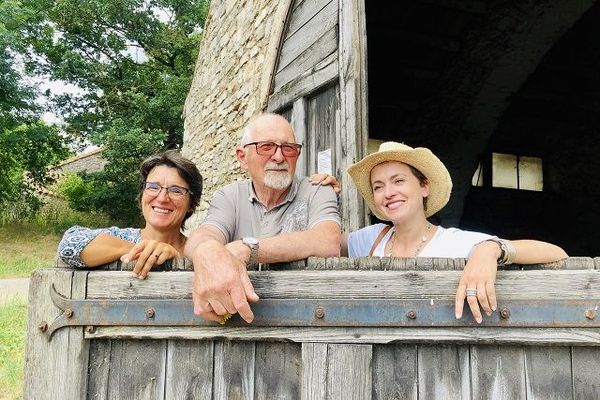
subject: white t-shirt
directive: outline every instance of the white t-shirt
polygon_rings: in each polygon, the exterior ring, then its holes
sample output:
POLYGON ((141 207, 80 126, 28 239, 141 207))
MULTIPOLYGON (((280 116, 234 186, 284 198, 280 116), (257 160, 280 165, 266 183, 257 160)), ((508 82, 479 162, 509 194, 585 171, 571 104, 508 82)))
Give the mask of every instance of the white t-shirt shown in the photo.
MULTIPOLYGON (((497 239, 497 237, 483 233, 467 231, 464 231, 457 228, 445 228, 438 226, 433 238, 426 244, 418 255, 418 257, 462 258, 468 258, 474 246, 488 239, 497 239)), ((348 243, 348 251, 350 257, 358 257, 367 256, 377 236, 386 225, 380 224, 371 225, 349 234, 348 243)), ((395 230, 393 227, 386 234, 374 251, 373 256, 383 257, 385 247, 395 230)))

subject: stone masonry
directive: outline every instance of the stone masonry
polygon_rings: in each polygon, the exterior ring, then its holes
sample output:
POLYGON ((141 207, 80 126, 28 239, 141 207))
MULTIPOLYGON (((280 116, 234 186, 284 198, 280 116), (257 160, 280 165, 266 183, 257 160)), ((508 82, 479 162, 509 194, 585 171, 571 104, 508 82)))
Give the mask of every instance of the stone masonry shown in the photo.
POLYGON ((195 161, 204 178, 204 187, 201 204, 187 227, 196 227, 203 216, 214 192, 225 184, 245 177, 234 155, 243 127, 250 118, 262 111, 269 84, 269 75, 273 62, 269 60, 269 48, 277 45, 277 20, 285 17, 287 9, 283 3, 266 0, 227 0, 212 2, 201 44, 193 82, 184 107, 185 128, 183 154, 195 161))

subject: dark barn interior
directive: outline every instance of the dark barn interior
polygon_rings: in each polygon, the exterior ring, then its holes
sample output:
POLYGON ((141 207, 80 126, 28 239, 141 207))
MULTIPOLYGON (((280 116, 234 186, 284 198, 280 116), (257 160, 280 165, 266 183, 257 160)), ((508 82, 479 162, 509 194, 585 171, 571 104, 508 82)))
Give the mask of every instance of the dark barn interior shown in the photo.
POLYGON ((487 232, 511 239, 534 238, 559 244, 572 256, 600 256, 600 243, 594 234, 599 221, 596 205, 600 199, 599 129, 600 125, 600 3, 593 1, 475 1, 430 0, 386 2, 383 8, 379 2, 366 2, 368 62, 369 139, 400 141, 412 146, 430 147, 449 168, 454 184, 451 202, 435 219, 444 225, 487 232), (508 188, 494 182, 502 176, 500 167, 514 179, 514 187, 508 188), (497 165, 492 162, 492 153, 509 154, 507 163, 497 165), (527 179, 537 179, 540 186, 535 191, 527 186, 527 179), (471 178, 480 164, 479 186, 475 186, 471 178), (531 173, 529 159, 538 165, 531 173))

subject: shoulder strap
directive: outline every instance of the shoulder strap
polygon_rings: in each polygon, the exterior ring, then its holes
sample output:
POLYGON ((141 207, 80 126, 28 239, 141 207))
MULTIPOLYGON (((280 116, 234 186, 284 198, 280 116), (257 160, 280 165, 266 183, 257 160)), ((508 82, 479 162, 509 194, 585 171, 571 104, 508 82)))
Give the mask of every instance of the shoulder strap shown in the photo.
POLYGON ((376 238, 370 250, 368 256, 372 256, 375 250, 383 238, 392 227, 393 226, 387 225, 380 231, 380 232, 376 238))

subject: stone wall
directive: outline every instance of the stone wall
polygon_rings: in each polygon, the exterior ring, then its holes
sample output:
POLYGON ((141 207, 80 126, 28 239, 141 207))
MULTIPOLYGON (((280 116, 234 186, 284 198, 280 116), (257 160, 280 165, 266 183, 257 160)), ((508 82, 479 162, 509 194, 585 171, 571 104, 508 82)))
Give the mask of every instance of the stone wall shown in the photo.
POLYGON ((64 161, 57 166, 51 169, 52 173, 59 176, 66 174, 75 174, 81 172, 97 172, 102 170, 107 162, 102 156, 103 148, 99 148, 76 156, 64 161))
POLYGON ((204 178, 202 202, 187 227, 195 227, 202 218, 214 191, 233 180, 244 177, 235 157, 235 149, 243 127, 252 116, 262 111, 269 87, 269 83, 282 24, 287 12, 287 1, 277 2, 266 0, 227 0, 212 2, 201 45, 194 78, 184 109, 185 126, 183 154, 196 162, 204 178))

